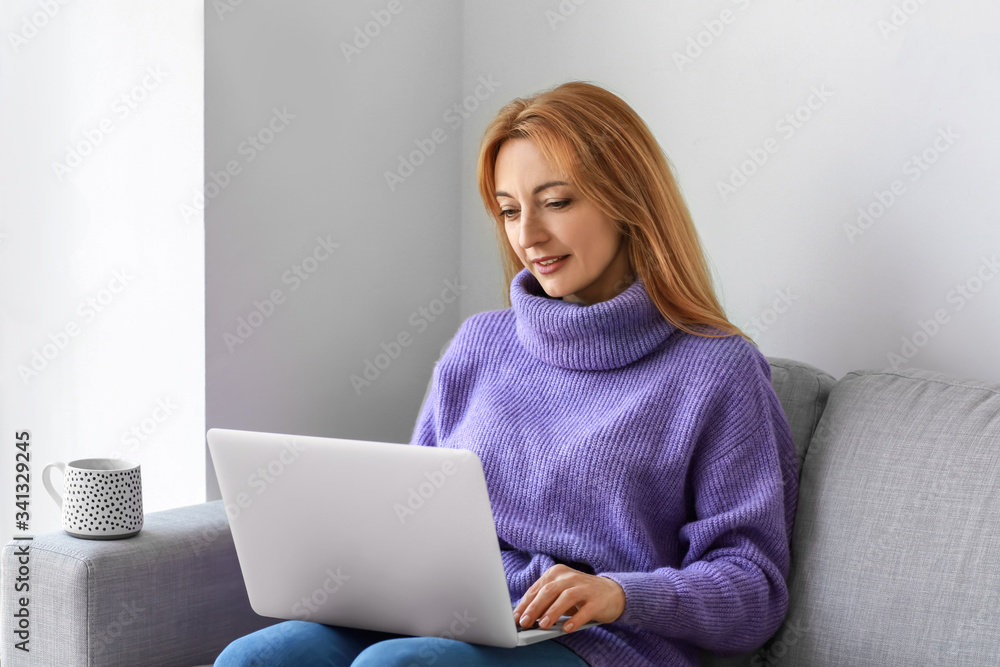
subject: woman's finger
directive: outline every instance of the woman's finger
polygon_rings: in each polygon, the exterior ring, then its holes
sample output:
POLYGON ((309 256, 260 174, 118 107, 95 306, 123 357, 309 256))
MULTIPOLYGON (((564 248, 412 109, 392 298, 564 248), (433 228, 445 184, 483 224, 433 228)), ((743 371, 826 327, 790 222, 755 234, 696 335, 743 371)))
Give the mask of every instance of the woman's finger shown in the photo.
POLYGON ((544 629, 548 629, 564 615, 572 615, 581 606, 585 603, 586 592, 584 588, 569 583, 556 597, 548 607, 538 613, 539 617, 539 626, 544 629))
POLYGON ((523 595, 514 609, 514 615, 515 619, 519 619, 534 598, 538 588, 539 588, 541 579, 539 579, 529 587, 523 595))
MULTIPOLYGON (((547 610, 566 589, 572 587, 582 573, 560 564, 549 568, 532 587, 537 586, 532 599, 527 602, 518 620, 522 627, 529 627, 543 616, 543 612, 547 610)), ((560 616, 549 619, 549 624, 554 623, 560 616)))
MULTIPOLYGON (((515 619, 519 619, 525 612, 528 606, 535 598, 540 588, 551 581, 562 572, 563 569, 570 570, 565 566, 558 564, 549 568, 537 579, 528 588, 514 609, 514 615, 515 619)), ((534 619, 530 621, 533 623, 534 619)))

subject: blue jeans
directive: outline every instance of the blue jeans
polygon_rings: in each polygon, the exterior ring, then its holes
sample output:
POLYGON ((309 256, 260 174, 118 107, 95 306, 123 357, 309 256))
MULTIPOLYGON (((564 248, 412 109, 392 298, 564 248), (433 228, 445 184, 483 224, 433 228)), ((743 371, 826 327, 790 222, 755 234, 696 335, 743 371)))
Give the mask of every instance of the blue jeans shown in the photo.
POLYGON ((477 645, 456 640, 434 637, 418 637, 325 625, 306 621, 292 620, 278 623, 240 638, 230 643, 215 661, 214 667, 277 667, 281 666, 310 667, 317 666, 352 667, 442 667, 465 666, 496 667, 510 665, 560 667, 586 667, 587 663, 566 647, 551 640, 514 648, 501 648, 477 645))

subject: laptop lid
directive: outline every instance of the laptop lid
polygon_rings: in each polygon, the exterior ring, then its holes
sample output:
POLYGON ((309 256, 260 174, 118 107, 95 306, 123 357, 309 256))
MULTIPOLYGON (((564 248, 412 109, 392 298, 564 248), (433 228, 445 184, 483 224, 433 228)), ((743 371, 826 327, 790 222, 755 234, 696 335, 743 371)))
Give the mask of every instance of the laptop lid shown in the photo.
MULTIPOLYGON (((473 643, 510 647, 519 644, 517 632, 481 463, 476 453, 467 450, 212 428, 207 437, 251 606, 259 615, 419 636, 443 636, 473 643)), ((525 638, 539 639, 561 633, 532 630, 525 638)))

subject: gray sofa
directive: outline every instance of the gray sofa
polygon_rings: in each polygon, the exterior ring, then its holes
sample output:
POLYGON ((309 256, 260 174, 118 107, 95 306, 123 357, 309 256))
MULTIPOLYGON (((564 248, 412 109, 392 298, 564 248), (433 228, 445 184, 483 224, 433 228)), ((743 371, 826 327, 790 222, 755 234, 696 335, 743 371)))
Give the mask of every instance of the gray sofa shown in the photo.
MULTIPOLYGON (((719 666, 798 665, 1000 665, 1000 493, 1000 386, 921 370, 853 371, 838 381, 810 365, 771 357, 772 381, 791 424, 800 460, 800 496, 792 547, 791 600, 785 623, 764 647, 736 658, 703 654, 703 664, 719 666)), ((14 648, 20 594, 14 592, 21 541, 6 544, 0 562, 0 664, 4 666, 209 665, 229 641, 275 621, 257 616, 249 607, 223 506, 219 501, 147 514, 143 532, 135 538, 116 542, 83 541, 56 531, 37 535, 29 546, 29 654, 14 648)))

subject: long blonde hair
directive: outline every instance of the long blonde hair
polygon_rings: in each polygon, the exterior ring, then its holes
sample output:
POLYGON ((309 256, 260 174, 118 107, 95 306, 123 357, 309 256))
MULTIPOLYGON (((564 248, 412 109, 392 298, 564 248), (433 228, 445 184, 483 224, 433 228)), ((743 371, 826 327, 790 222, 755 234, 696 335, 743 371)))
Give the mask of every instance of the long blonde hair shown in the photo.
POLYGON ((728 320, 716 297, 699 238, 666 156, 647 125, 630 106, 610 91, 587 82, 573 81, 527 98, 518 98, 504 106, 485 130, 478 157, 478 187, 485 207, 498 223, 495 227, 505 275, 504 302, 510 307, 509 287, 515 275, 525 267, 508 241, 496 196, 495 163, 501 146, 507 139, 526 138, 535 143, 551 164, 567 175, 580 192, 612 220, 625 242, 630 269, 643 280, 646 290, 666 320, 685 332, 706 337, 726 337, 738 334, 755 345, 753 340, 728 320))

